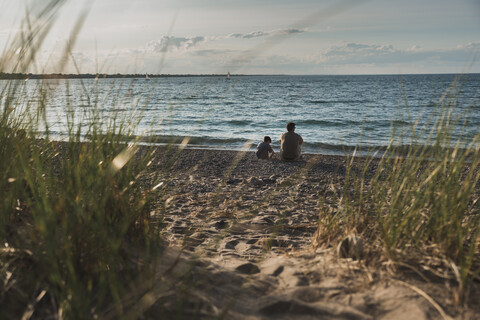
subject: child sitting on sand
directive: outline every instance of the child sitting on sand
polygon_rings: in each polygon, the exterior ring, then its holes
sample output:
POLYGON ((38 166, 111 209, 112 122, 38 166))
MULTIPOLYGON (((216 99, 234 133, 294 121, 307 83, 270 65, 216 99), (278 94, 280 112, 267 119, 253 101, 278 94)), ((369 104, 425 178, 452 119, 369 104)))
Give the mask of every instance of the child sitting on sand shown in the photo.
POLYGON ((263 142, 260 142, 257 147, 256 155, 258 159, 272 159, 272 158, 275 153, 270 144, 272 140, 269 136, 265 136, 263 140, 263 142))

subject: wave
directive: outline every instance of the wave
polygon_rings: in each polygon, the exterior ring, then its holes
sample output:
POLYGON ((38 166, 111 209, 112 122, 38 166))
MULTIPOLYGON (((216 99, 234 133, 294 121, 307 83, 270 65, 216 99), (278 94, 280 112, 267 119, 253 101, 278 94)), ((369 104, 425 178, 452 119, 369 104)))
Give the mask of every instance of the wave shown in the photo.
POLYGON ((454 151, 459 157, 461 155, 474 156, 476 148, 480 148, 479 144, 474 148, 465 145, 455 150, 455 147, 433 145, 415 144, 401 144, 389 146, 385 145, 348 145, 338 144, 316 143, 305 143, 302 149, 305 154, 315 154, 338 155, 343 156, 355 154, 359 156, 370 156, 379 157, 386 156, 413 157, 421 159, 428 157, 429 160, 438 157, 442 160, 446 155, 454 151))
POLYGON ((315 104, 322 104, 333 103, 333 101, 325 100, 319 100, 313 99, 315 100, 309 100, 305 101, 308 103, 315 104))
POLYGON ((333 126, 358 125, 362 125, 365 121, 358 120, 342 119, 333 119, 329 120, 325 119, 321 120, 310 119, 308 120, 301 120, 297 121, 299 127, 300 126, 333 126))
POLYGON ((388 127, 406 127, 411 126, 410 122, 402 120, 377 120, 361 119, 357 120, 353 119, 324 119, 320 120, 311 119, 307 120, 298 120, 297 122, 298 126, 310 126, 333 127, 337 127, 340 129, 341 127, 348 126, 363 127, 373 129, 378 129, 388 127))
POLYGON ((250 120, 226 120, 228 121, 224 121, 224 123, 229 125, 236 126, 247 126, 251 124, 253 122, 250 120))
POLYGON ((179 144, 186 143, 194 145, 212 146, 231 145, 236 145, 240 146, 248 142, 248 139, 238 138, 223 138, 200 136, 186 136, 164 135, 154 135, 150 136, 139 136, 135 137, 135 140, 146 143, 155 144, 179 144))
POLYGON ((395 129, 402 128, 410 128, 414 125, 410 122, 405 120, 375 120, 373 121, 366 121, 364 125, 368 126, 373 129, 378 128, 397 128, 395 129))
POLYGON ((353 104, 366 103, 370 102, 369 100, 361 99, 349 99, 339 100, 335 99, 329 100, 317 99, 311 99, 313 100, 308 100, 304 101, 308 104, 308 103, 313 104, 353 104))

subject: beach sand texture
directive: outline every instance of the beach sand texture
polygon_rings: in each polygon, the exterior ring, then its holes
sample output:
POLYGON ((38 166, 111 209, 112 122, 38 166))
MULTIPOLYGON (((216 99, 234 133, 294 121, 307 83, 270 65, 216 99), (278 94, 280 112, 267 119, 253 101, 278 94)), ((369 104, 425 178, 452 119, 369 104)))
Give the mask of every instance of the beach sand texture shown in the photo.
MULTIPOLYGON (((165 251, 157 278, 160 287, 169 289, 161 290, 162 307, 156 308, 154 302, 147 304, 147 314, 159 316, 166 309, 182 319, 200 318, 249 319, 390 319, 473 319, 478 317, 478 310, 456 308, 452 291, 447 290, 451 280, 438 278, 422 269, 421 275, 413 268, 396 266, 394 273, 386 261, 382 261, 372 253, 374 244, 364 242, 362 259, 340 258, 334 246, 316 246, 313 237, 318 228, 319 217, 336 212, 347 158, 336 156, 304 155, 302 161, 292 162, 257 160, 252 152, 187 149, 177 153, 177 148, 160 147, 157 151, 158 161, 150 167, 151 172, 164 171, 165 180, 157 187, 165 189, 151 213, 162 226, 162 237, 169 247, 165 251)), ((473 285, 471 295, 479 292, 478 283, 473 285)), ((156 183, 147 178, 146 184, 156 183)))

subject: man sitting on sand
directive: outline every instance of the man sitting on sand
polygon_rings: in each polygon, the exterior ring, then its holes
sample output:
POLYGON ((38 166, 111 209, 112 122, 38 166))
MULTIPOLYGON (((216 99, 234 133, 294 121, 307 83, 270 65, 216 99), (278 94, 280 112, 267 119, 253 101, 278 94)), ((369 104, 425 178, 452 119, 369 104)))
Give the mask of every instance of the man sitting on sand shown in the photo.
POLYGON ((292 122, 288 122, 286 127, 288 132, 283 133, 280 139, 281 145, 280 156, 281 160, 288 161, 296 161, 300 160, 301 152, 301 145, 303 144, 303 140, 301 136, 294 132, 296 124, 292 122))
POLYGON ((271 159, 273 156, 275 152, 274 151, 270 145, 271 141, 271 139, 269 136, 265 136, 263 142, 259 143, 257 147, 256 155, 258 159, 271 159))

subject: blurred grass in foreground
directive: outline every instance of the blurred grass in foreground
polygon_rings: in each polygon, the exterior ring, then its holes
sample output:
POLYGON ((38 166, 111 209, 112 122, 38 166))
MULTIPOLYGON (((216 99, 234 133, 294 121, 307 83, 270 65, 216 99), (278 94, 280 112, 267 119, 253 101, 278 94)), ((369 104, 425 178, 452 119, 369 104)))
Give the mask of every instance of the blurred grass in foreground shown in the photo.
MULTIPOLYGON (((73 106, 69 103, 64 107, 69 111, 66 142, 62 143, 50 142, 45 107, 49 98, 49 89, 45 82, 38 82, 37 92, 41 92, 39 101, 30 102, 25 82, 18 80, 7 81, 2 80, 0 94, 0 229, 0 303, 1 317, 9 319, 48 318, 88 319, 120 316, 131 309, 151 287, 160 246, 157 228, 148 223, 153 193, 146 188, 140 177, 147 169, 153 153, 149 152, 134 160, 136 149, 134 144, 129 145, 136 122, 117 118, 104 123, 96 105, 87 105, 88 115, 80 123, 76 123, 73 106), (88 144, 82 140, 88 136, 88 144)), ((27 73, 35 64, 36 55, 58 12, 64 1, 44 1, 27 14, 20 31, 3 52, 0 61, 0 72, 27 73)), ((79 20, 65 49, 65 59, 69 58, 71 46, 82 23, 83 15, 79 20)))

